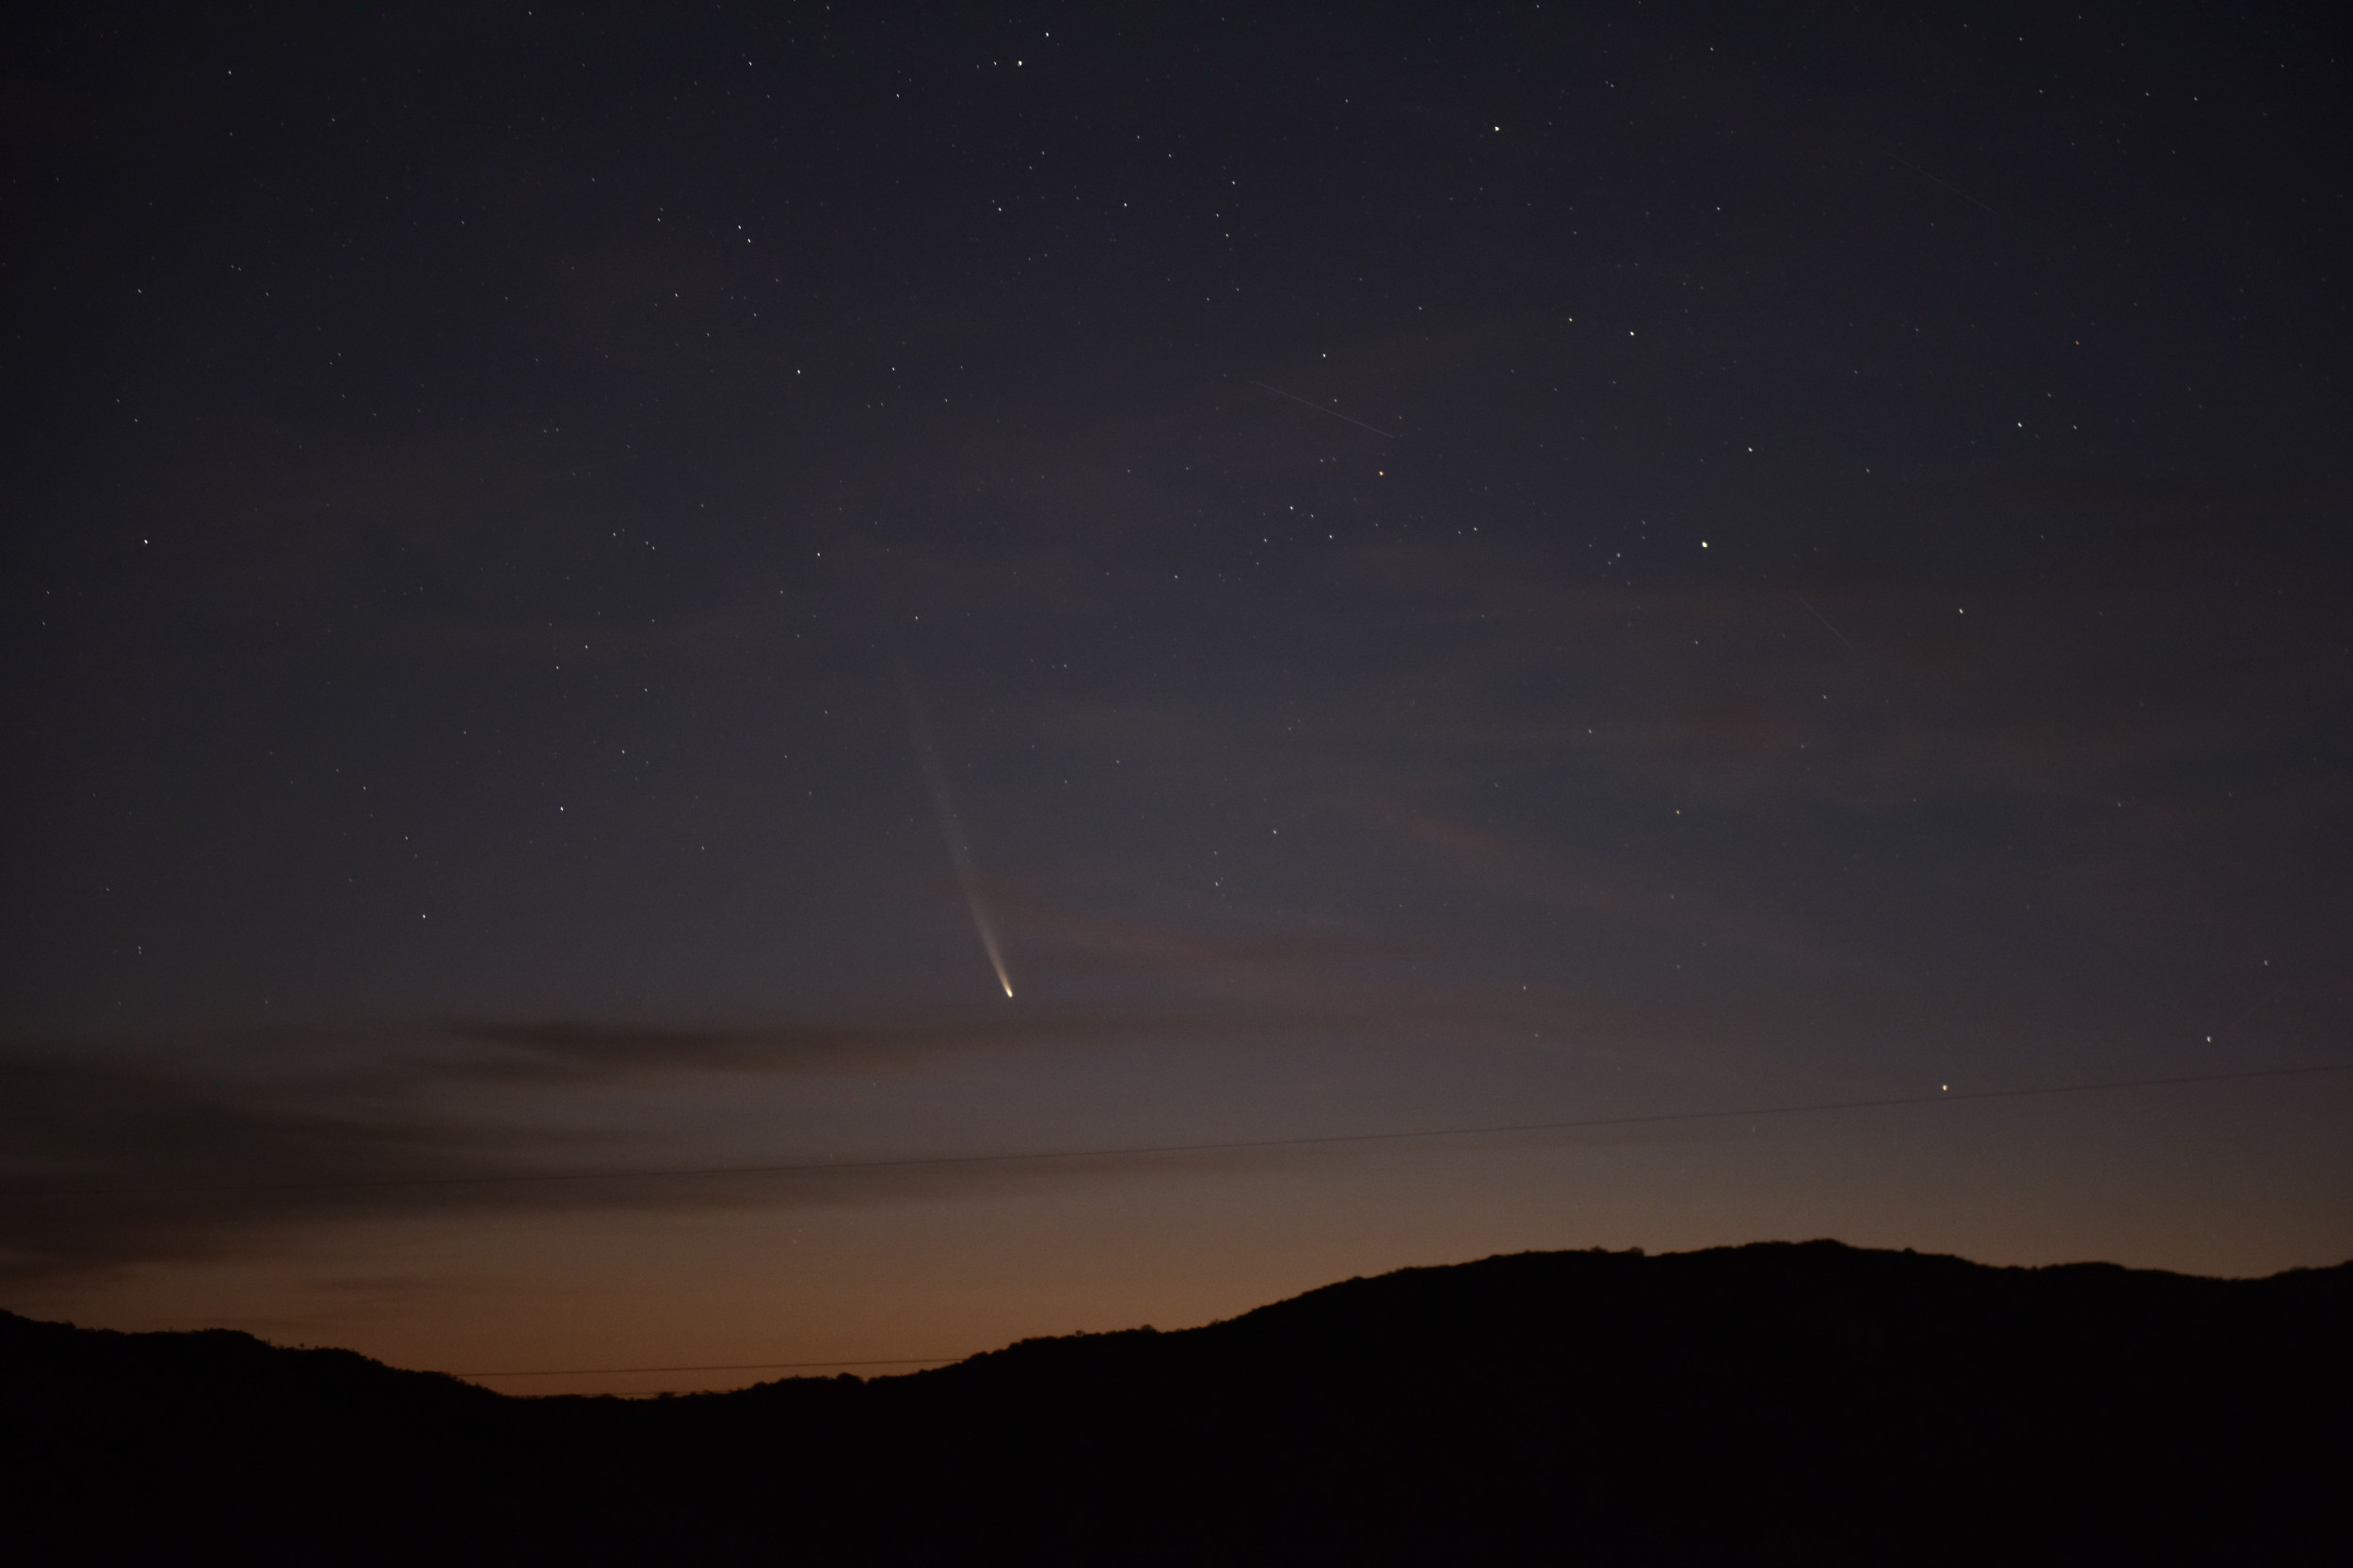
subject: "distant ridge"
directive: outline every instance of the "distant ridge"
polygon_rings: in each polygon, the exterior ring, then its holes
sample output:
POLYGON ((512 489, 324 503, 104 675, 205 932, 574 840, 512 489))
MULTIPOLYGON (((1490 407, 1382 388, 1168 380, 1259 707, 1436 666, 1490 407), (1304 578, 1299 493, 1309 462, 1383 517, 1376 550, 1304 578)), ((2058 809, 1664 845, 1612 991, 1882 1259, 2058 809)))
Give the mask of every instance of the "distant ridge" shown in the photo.
POLYGON ((876 1380, 803 1378, 660 1401, 512 1398, 342 1352, 276 1349, 241 1334, 122 1335, 0 1316, 0 1378, 8 1393, 0 1493, 13 1562, 524 1563, 2342 1563, 2352 1560, 2353 1264, 2234 1282, 2088 1264, 2021 1270, 1815 1240, 1681 1254, 1532 1253, 1341 1282, 1203 1329, 1032 1339, 937 1370, 876 1380))

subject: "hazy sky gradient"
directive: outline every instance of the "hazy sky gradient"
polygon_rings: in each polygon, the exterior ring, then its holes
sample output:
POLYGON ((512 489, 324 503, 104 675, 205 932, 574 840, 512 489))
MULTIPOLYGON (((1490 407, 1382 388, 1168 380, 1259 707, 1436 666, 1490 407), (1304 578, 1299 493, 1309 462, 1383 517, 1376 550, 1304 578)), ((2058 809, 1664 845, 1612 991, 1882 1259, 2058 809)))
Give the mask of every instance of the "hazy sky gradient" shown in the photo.
MULTIPOLYGON (((119 1328, 226 1325, 454 1370, 672 1366, 962 1354, 1028 1334, 1201 1321, 1347 1274, 1537 1246, 1689 1246, 1816 1235, 2017 1262, 2082 1258, 2246 1274, 2353 1256, 2353 1075, 1449 1141, 686 1178, 657 1171, 1110 1149, 1769 1107, 2345 1062, 2353 614, 2346 591, 2345 42, 2306 8, 2198 17, 1507 6, 1473 12, 1048 8, 1014 17, 531 6, 276 20, 55 18, 1 85, 11 152, 8 656, 0 1305, 119 1328), (1002 996, 937 824, 906 698, 915 694, 1017 996, 1002 996)), ((534 1389, 728 1385, 750 1372, 536 1380, 534 1389)))

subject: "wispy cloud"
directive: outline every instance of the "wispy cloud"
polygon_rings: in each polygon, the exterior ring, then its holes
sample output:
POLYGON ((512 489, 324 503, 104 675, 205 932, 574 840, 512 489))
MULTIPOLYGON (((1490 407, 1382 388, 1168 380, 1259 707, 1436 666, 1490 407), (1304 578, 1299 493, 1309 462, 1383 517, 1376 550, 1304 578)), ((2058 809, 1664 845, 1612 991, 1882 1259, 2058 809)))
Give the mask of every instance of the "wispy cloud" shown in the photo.
MULTIPOLYGON (((1036 1053, 1219 1053, 1227 1062, 1317 1041, 1341 1055, 1383 1045, 1531 1043, 1620 1066, 1647 1061, 1641 1042, 1673 1032, 1654 1003, 1457 983, 1388 984, 1331 962, 1328 948, 1307 964, 1267 957, 1283 974, 1221 997, 1120 1007, 1032 1004, 728 1027, 568 1019, 468 1019, 412 1029, 13 1045, 0 1054, 0 1278, 71 1275, 132 1264, 269 1253, 311 1230, 394 1219, 560 1209, 663 1209, 861 1201, 1048 1182, 1087 1182, 1159 1168, 1151 1159, 1088 1160, 1071 1147, 1140 1141, 1110 1129, 1037 1144, 1036 1127, 903 1110, 876 1121, 832 1111, 871 1078, 906 1086, 912 1107, 969 1078, 974 1053, 1014 1052, 1033 1076, 1036 1053), (1055 1151, 1051 1159, 963 1161, 966 1155, 1016 1155, 1028 1146, 1055 1151)), ((1185 974, 1233 968, 1234 952, 1184 952, 1133 932, 1127 941, 1185 974)), ((1241 1149, 1224 1162, 1281 1162, 1300 1156, 1241 1149)), ((1354 1130, 1310 1117, 1298 1132, 1354 1130)))
MULTIPOLYGON (((792 1086, 894 1077, 987 1049, 1053 1050, 1242 1040, 1273 1031, 1371 1029, 1364 1010, 1291 1000, 1272 1006, 1021 1007, 721 1028, 571 1020, 466 1020, 414 1030, 14 1046, 0 1051, 0 1272, 40 1275, 255 1249, 288 1229, 401 1216, 552 1208, 692 1207, 745 1202, 743 1190, 664 1179, 659 1172, 736 1165, 821 1164, 840 1154, 840 1135, 799 1115, 748 1153, 739 1143, 714 1160, 711 1137, 746 1093, 790 1094, 792 1086)), ((881 1127, 882 1144, 919 1162, 853 1177, 862 1190, 957 1187, 1014 1178, 1002 1169, 922 1168, 922 1157, 980 1151, 938 1144, 939 1133, 881 1127)), ((761 1201, 845 1196, 841 1183, 810 1169, 795 1183, 764 1182, 761 1201)), ((1084 1163, 1061 1160, 1056 1180, 1083 1176, 1084 1163)))
POLYGON ((1889 580, 1805 582, 1804 594, 1751 573, 1725 586, 1567 586, 1492 563, 1483 570, 1421 549, 1387 546, 1361 552, 1359 566, 1428 629, 1453 628, 1415 668, 1401 672, 1356 722, 1401 726, 1431 744, 1570 746, 1604 752, 1643 771, 1731 798, 1811 797, 1859 805, 1957 788, 2037 801, 2112 796, 2119 781, 2188 764, 2249 757, 2294 737, 2353 691, 2330 635, 2277 638, 2275 605, 2209 583, 1994 584, 1940 589, 1889 580), (1559 693, 1553 703, 1529 701, 1547 682, 1559 693), (1834 620, 1846 643, 1823 629, 1819 615, 1834 620))
POLYGON ((1412 798, 1393 796, 1362 800, 1360 809, 1367 822, 1392 834, 1449 874, 1604 922, 1724 944, 1817 968, 1837 964, 1834 955, 1804 938, 1786 920, 1733 907, 1701 888, 1675 889, 1576 865, 1558 849, 1540 840, 1477 824, 1412 798))

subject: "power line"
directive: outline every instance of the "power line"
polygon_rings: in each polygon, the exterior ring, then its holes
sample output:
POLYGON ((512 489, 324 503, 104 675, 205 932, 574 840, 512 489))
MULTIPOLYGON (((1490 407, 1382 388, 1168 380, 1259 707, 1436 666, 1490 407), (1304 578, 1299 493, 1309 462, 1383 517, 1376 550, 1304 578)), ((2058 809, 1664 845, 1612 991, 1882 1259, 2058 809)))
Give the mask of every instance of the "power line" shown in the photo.
POLYGON ((454 1372, 445 1375, 467 1379, 554 1376, 576 1376, 757 1370, 833 1368, 873 1366, 948 1365, 966 1358, 958 1357, 876 1358, 842 1361, 802 1361, 782 1363, 592 1368, 547 1369, 454 1372))
POLYGON ((2194 1075, 1731 1109, 1490 1125, 1162 1144, 687 1168, 621 1168, 588 1171, 209 1184, 28 1189, 0 1192, 12 1198, 289 1191, 376 1190, 410 1188, 544 1185, 552 1183, 859 1173, 1042 1161, 1128 1159, 1433 1140, 1820 1113, 2219 1083, 2353 1071, 2353 1064, 2325 1064, 2194 1075))

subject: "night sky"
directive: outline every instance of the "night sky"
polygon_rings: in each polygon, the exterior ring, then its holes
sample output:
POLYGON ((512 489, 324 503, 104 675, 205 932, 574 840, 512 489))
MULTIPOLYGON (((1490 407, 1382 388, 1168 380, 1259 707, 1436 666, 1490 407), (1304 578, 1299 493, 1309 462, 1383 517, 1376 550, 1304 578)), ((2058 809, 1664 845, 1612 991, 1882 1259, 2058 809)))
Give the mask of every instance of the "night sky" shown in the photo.
POLYGON ((962 1355, 1033 1334, 1201 1322, 1345 1275, 1534 1247, 1684 1248, 1783 1237, 2248 1274, 2353 1256, 2353 1074, 2243 1075, 2353 1062, 2353 622, 2348 23, 2330 8, 1067 7, 592 6, 49 8, 5 67, 5 770, 0 772, 0 1306, 120 1329, 227 1326, 458 1372, 581 1371, 508 1389, 732 1386, 776 1371, 602 1372, 962 1355), (2186 1078, 2201 1082, 1769 1115, 1777 1108, 2186 1078), (1326 1144, 1268 1142, 1570 1122, 1585 1128, 1326 1144))

